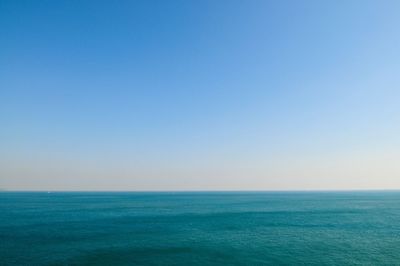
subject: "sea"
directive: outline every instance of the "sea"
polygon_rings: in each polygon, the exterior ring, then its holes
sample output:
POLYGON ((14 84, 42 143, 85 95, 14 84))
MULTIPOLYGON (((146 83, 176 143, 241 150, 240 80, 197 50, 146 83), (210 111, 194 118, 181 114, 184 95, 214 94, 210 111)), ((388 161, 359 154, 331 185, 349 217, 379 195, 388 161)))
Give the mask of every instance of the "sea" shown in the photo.
POLYGON ((186 266, 205 265, 400 265, 400 191, 368 191, 322 192, 53 192, 0 192, 0 265, 182 265, 186 266))

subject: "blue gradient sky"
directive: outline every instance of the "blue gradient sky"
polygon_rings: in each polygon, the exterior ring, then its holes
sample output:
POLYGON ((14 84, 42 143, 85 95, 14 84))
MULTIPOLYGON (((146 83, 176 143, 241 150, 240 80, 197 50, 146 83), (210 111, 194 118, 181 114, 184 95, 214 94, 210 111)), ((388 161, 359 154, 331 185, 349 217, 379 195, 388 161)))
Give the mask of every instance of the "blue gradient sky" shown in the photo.
POLYGON ((359 189, 400 188, 400 1, 106 1, 0 1, 0 188, 38 190, 134 190, 359 189))

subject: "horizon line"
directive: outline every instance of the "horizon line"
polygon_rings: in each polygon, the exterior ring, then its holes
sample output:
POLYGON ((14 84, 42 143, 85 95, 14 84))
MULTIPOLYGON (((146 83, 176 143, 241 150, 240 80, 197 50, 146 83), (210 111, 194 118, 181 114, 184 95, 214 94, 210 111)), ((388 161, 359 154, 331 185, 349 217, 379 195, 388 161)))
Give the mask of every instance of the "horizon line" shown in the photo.
POLYGON ((268 190, 23 190, 25 189, 16 190, 0 189, 0 193, 3 192, 26 192, 49 193, 76 193, 83 192, 90 193, 219 193, 223 192, 227 193, 232 192, 232 193, 251 192, 257 193, 258 192, 400 192, 400 188, 390 189, 384 189, 379 189, 306 189, 268 190))

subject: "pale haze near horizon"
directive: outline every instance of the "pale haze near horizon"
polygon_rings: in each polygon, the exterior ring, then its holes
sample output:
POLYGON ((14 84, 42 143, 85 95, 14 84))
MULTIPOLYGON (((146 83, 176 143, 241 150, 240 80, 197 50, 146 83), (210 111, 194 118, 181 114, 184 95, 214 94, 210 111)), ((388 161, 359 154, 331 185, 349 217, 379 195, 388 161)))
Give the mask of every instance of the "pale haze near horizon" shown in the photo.
POLYGON ((0 1, 0 189, 15 190, 283 190, 400 189, 400 2, 396 1, 56 1, 0 1))

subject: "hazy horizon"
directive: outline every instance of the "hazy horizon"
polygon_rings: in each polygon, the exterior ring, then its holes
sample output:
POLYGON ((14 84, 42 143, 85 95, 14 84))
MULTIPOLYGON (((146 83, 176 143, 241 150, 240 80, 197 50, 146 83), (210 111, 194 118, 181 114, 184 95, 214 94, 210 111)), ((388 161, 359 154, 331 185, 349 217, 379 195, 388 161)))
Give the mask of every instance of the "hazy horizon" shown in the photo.
POLYGON ((0 190, 71 191, 232 191, 377 190, 400 189, 400 1, 394 1, 157 1, 0 1, 0 190))

